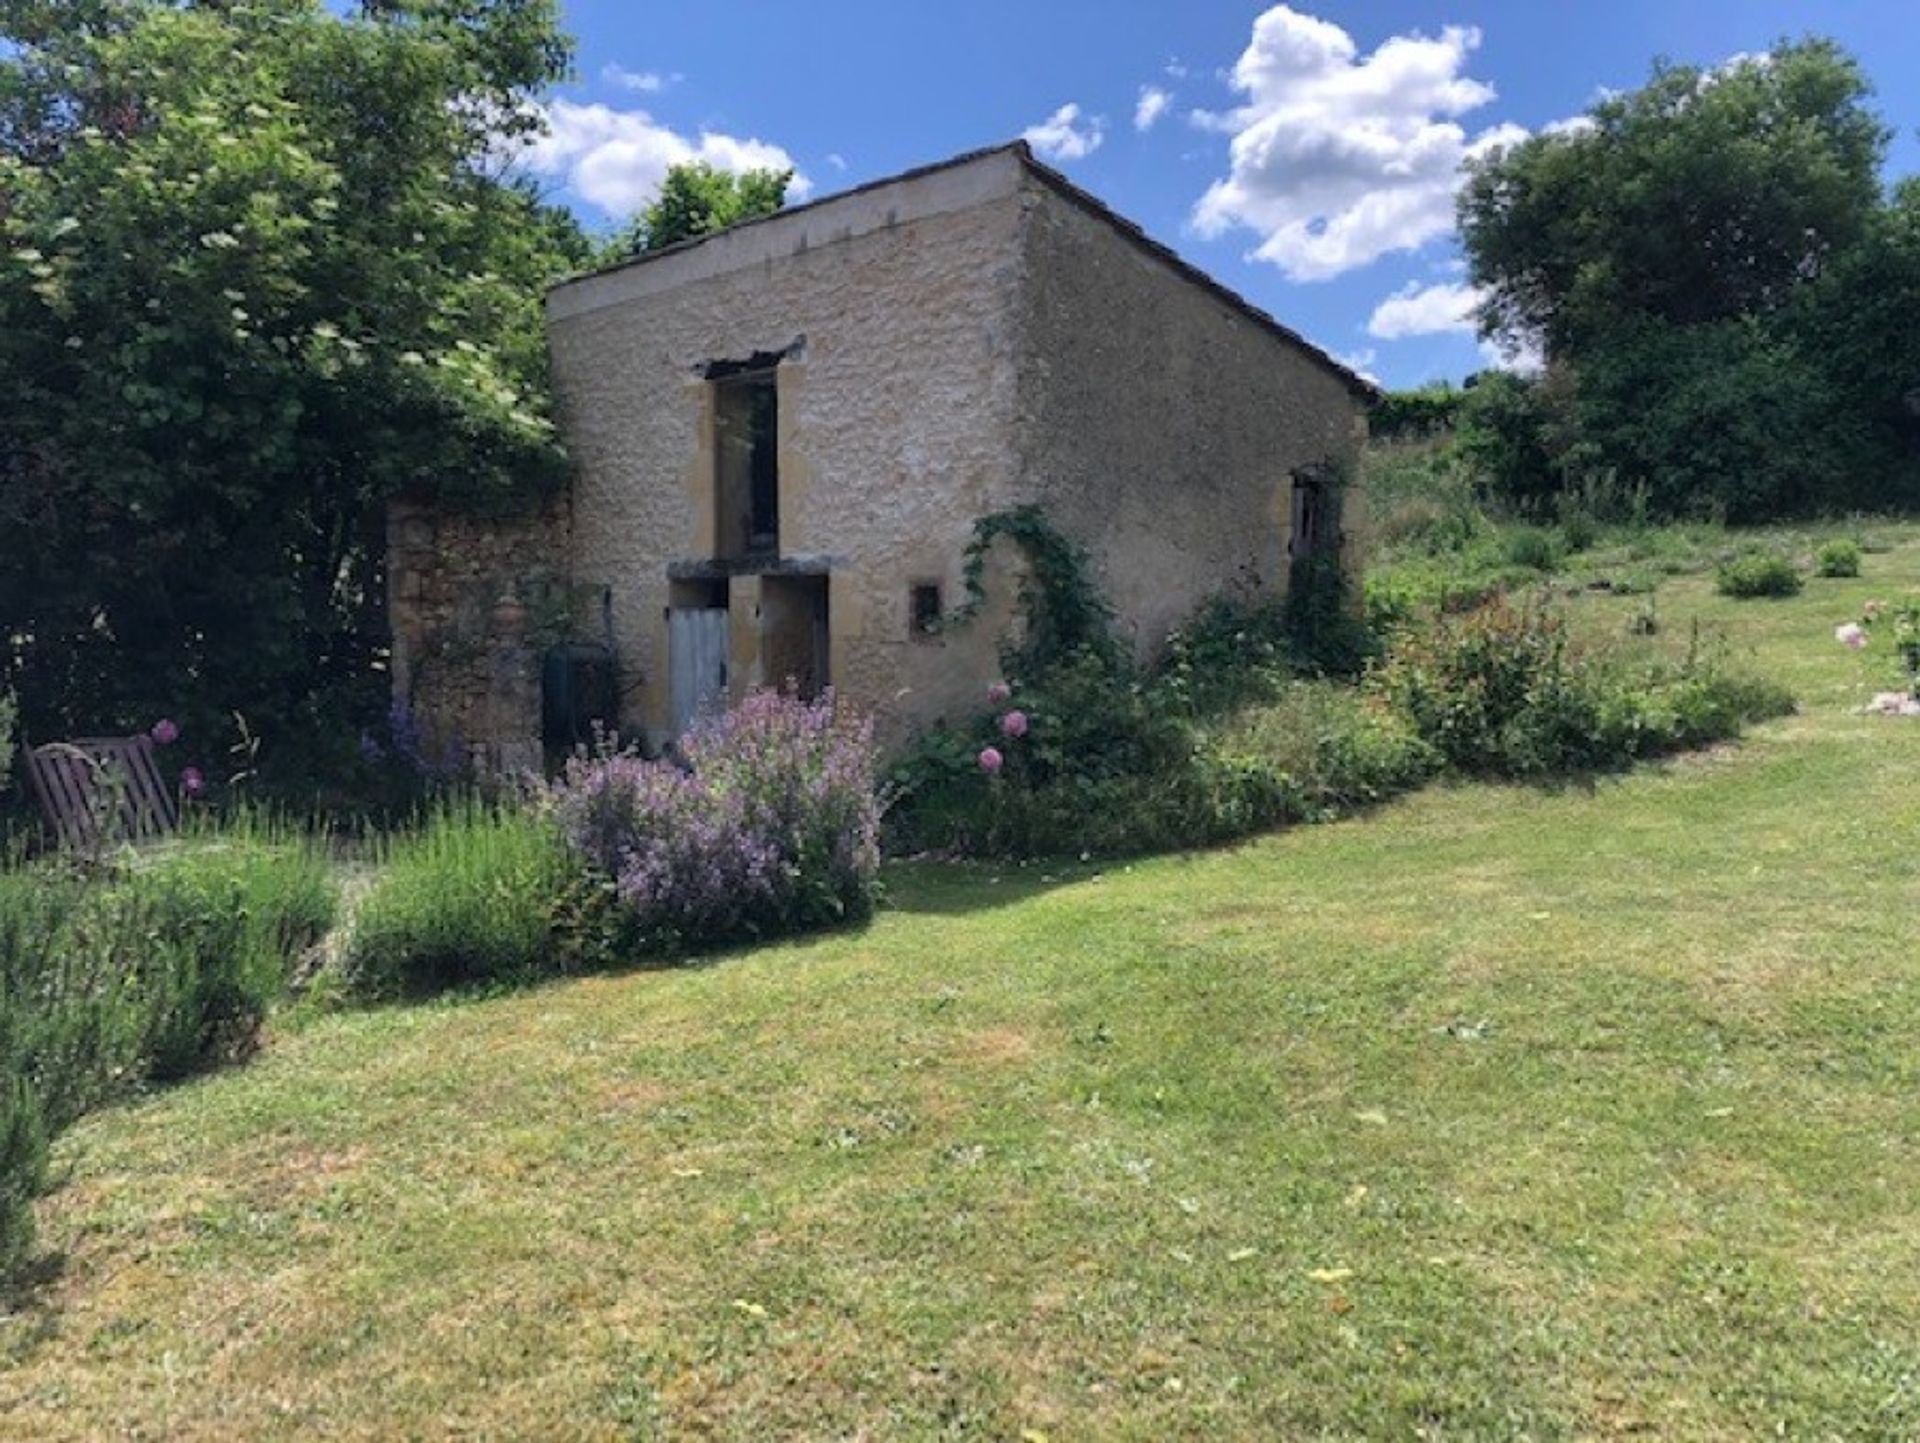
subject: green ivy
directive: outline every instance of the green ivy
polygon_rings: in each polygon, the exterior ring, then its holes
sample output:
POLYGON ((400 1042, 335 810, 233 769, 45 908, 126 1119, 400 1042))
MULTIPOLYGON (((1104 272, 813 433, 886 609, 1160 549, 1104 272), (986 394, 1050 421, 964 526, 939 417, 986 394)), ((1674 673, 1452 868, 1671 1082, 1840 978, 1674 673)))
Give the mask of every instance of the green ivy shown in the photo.
POLYGON ((974 621, 986 599, 984 576, 987 555, 995 541, 1005 537, 1019 546, 1030 564, 1017 601, 1028 624, 1023 642, 1004 656, 1008 672, 1029 676, 1047 670, 1075 654, 1092 654, 1109 667, 1119 669, 1125 653, 1113 629, 1114 611, 1091 577, 1090 559, 1084 549, 1060 532, 1037 504, 1027 504, 980 517, 964 554, 963 581, 969 600, 950 614, 943 626, 951 629, 974 621))

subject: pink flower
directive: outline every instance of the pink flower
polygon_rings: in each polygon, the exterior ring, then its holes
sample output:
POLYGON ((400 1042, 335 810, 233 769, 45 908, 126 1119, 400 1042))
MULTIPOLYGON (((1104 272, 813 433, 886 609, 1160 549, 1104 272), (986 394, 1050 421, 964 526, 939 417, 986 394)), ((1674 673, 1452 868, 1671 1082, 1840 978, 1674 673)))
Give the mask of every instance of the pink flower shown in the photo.
POLYGON ((990 775, 998 774, 1004 763, 1004 759, 1000 751, 989 745, 978 754, 978 764, 983 771, 990 775))
POLYGON ((1841 644, 1851 649, 1859 650, 1868 644, 1868 634, 1863 627, 1855 623, 1848 623, 1835 628, 1835 638, 1841 644))
POLYGON ((196 796, 203 791, 205 783, 203 775, 199 769, 192 766, 184 767, 180 775, 180 786, 189 796, 196 796))
POLYGON ((175 722, 167 718, 162 718, 154 723, 149 734, 154 742, 163 746, 173 743, 179 737, 179 729, 175 722))
POLYGON ((1000 718, 1000 729, 1005 736, 1016 739, 1025 735, 1028 729, 1028 719, 1025 712, 1013 709, 1000 718))
POLYGON ((1003 681, 996 681, 989 686, 986 693, 986 698, 989 706, 997 707, 1010 699, 1012 693, 1009 685, 1003 681))

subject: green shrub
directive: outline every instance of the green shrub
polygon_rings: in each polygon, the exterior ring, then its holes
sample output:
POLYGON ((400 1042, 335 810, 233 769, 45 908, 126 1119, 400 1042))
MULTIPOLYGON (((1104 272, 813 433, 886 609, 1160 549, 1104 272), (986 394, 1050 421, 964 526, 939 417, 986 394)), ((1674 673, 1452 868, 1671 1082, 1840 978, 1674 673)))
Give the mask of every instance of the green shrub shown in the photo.
POLYGON ((1619 767, 1634 759, 1733 736, 1744 724, 1790 709, 1792 699, 1777 686, 1726 672, 1695 643, 1683 660, 1643 659, 1607 646, 1575 643, 1561 617, 1541 608, 1520 609, 1500 602, 1466 616, 1438 618, 1432 626, 1405 639, 1373 682, 1380 693, 1449 764, 1463 772, 1515 776, 1540 776, 1619 767))
POLYGON ((1564 514, 1560 526, 1560 534, 1566 550, 1571 553, 1581 553, 1592 549, 1600 539, 1600 527, 1598 521, 1587 511, 1575 508, 1563 508, 1564 514))
POLYGON ((1439 756, 1408 724, 1376 695, 1351 686, 1318 682, 1296 682, 1267 704, 1248 708, 1207 745, 1206 756, 1251 759, 1290 778, 1297 813, 1308 820, 1332 816, 1416 787, 1437 770, 1439 756))
POLYGON ((46 1128, 38 1097, 27 1074, 14 1032, 16 1023, 9 1003, 0 1002, 0 1280, 10 1276, 27 1256, 34 1238, 33 1200, 45 1189, 47 1173, 46 1128))
POLYGON ((1815 570, 1817 575, 1824 578, 1850 578, 1860 576, 1862 549, 1856 542, 1846 539, 1835 539, 1822 544, 1815 553, 1815 570))
POLYGON ((1790 560, 1776 552, 1765 550, 1751 550, 1739 554, 1721 563, 1716 572, 1716 588, 1721 594, 1735 598, 1775 598, 1795 595, 1802 589, 1802 580, 1790 560))
POLYGON ((565 942, 567 917, 582 904, 583 877, 551 819, 525 805, 467 798, 437 804, 418 829, 388 838, 378 850, 379 877, 358 904, 345 943, 346 980, 352 989, 369 997, 417 994, 474 983, 522 980, 572 964, 565 942))
POLYGON ((1519 526, 1508 531, 1503 542, 1504 556, 1509 565, 1541 572, 1551 572, 1557 568, 1562 558, 1559 540, 1550 529, 1532 526, 1519 526))
POLYGON ((202 829, 164 848, 85 871, 58 862, 0 870, 0 1272, 18 1260, 27 1241, 24 1206, 43 1182, 44 1141, 88 1111, 150 1080, 170 1080, 249 1051, 266 1011, 283 987, 288 962, 331 923, 335 898, 327 862, 315 843, 270 827, 244 822, 221 830, 202 829))

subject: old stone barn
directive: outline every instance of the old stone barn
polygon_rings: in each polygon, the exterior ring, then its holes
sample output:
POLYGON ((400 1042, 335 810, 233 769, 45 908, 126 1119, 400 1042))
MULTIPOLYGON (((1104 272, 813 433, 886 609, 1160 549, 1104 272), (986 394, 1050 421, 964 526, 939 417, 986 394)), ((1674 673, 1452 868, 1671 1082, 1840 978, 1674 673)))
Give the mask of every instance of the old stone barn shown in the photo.
POLYGON ((938 625, 963 598, 963 556, 981 517, 1032 502, 1093 556, 1097 578, 1143 656, 1212 592, 1282 588, 1297 553, 1344 544, 1337 487, 1364 438, 1368 384, 1298 336, 1180 259, 1017 145, 963 156, 566 281, 547 298, 553 374, 575 480, 566 502, 531 520, 469 517, 397 505, 390 525, 395 693, 430 733, 468 748, 484 765, 526 766, 603 713, 626 736, 663 746, 698 713, 761 683, 823 688, 878 717, 888 739, 977 705, 1013 616, 1017 548, 996 547, 985 606, 967 625, 938 625))

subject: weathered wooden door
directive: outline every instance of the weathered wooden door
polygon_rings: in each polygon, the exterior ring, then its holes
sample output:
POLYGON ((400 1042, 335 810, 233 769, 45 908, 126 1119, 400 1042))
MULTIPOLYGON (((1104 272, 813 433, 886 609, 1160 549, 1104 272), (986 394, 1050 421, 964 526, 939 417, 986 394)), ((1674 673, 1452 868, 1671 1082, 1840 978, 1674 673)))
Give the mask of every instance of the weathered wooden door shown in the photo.
POLYGON ((674 608, 669 613, 670 712, 673 737, 680 737, 702 714, 724 707, 728 682, 729 611, 724 608, 674 608))

